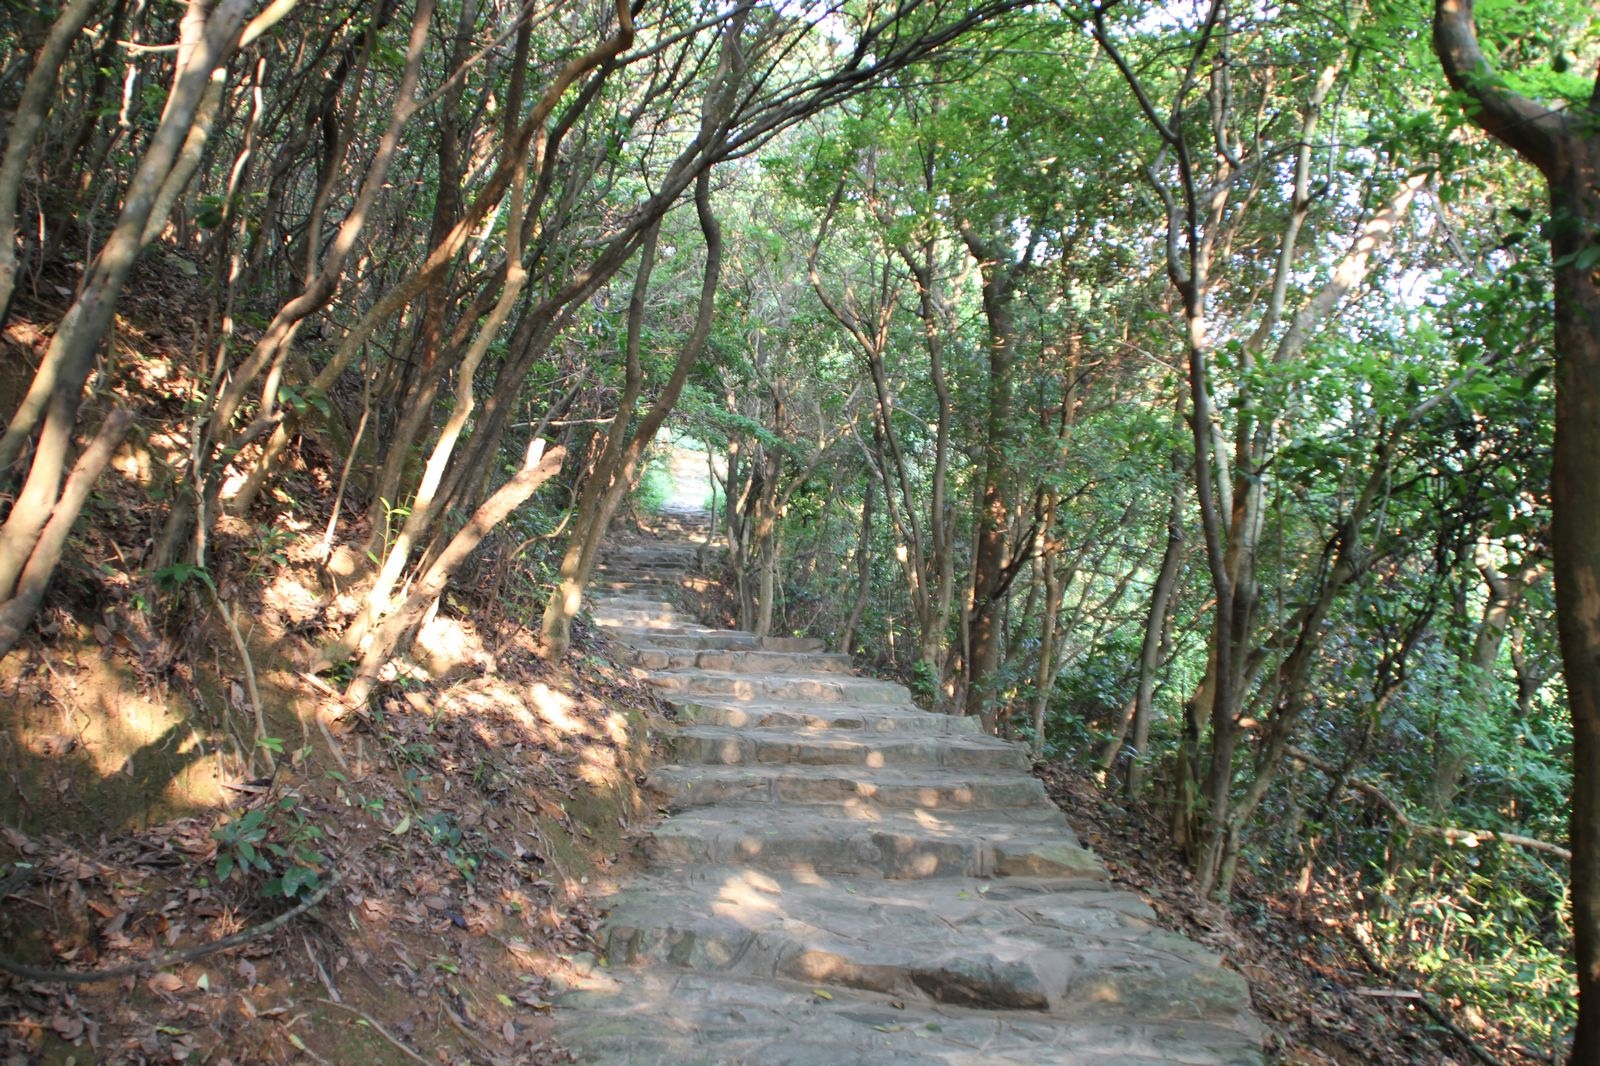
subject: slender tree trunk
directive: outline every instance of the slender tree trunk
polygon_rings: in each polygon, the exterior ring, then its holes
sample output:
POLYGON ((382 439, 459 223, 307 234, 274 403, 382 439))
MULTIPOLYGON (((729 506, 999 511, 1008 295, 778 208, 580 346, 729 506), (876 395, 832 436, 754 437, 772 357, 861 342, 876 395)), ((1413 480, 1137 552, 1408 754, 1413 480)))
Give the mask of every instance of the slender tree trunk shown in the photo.
POLYGON ((855 637, 871 593, 872 583, 872 558, 873 512, 876 493, 873 480, 869 476, 864 485, 862 515, 856 549, 857 587, 851 610, 840 636, 839 650, 847 655, 853 653, 855 637))
POLYGON ((1036 563, 1041 569, 1044 589, 1044 609, 1039 631, 1040 646, 1035 678, 1035 692, 1031 715, 1033 734, 1033 747, 1036 754, 1042 753, 1045 745, 1046 721, 1048 708, 1055 678, 1057 625, 1062 589, 1056 556, 1053 551, 1043 551, 1036 563))
POLYGON ((709 172, 703 172, 696 182, 695 203, 707 250, 696 320, 660 394, 630 436, 626 426, 639 392, 638 342, 657 230, 653 226, 645 236, 645 257, 630 300, 628 348, 628 383, 602 455, 602 468, 594 471, 580 503, 580 520, 562 562, 560 583, 547 606, 542 624, 545 656, 555 662, 564 656, 570 641, 570 626, 581 605, 603 533, 634 482, 644 455, 672 411, 709 338, 721 274, 722 248, 720 227, 711 209, 709 172), (613 442, 628 442, 613 454, 613 442), (593 496, 586 514, 583 507, 592 490, 593 496))
MULTIPOLYGON (((1171 459, 1173 486, 1170 494, 1163 557, 1152 591, 1140 653, 1138 678, 1129 716, 1131 754, 1124 789, 1129 796, 1136 795, 1142 787, 1148 768, 1144 762, 1149 733, 1156 676, 1167 644, 1173 602, 1185 549, 1183 522, 1184 485, 1181 474, 1186 463, 1182 448, 1174 447, 1171 459)), ((1105 745, 1098 760, 1101 770, 1108 771, 1113 768, 1125 734, 1119 730, 1118 735, 1105 745)))
POLYGON ((20 575, 14 595, 0 605, 0 657, 10 651, 34 617, 43 599, 49 580, 60 560, 71 529, 98 478, 133 422, 134 411, 118 407, 107 416, 95 438, 77 461, 67 479, 60 498, 41 532, 36 545, 20 575))
POLYGON ((142 247, 141 239, 153 216, 161 186, 172 169, 215 68, 225 60, 239 38, 248 4, 241 0, 225 0, 207 14, 197 0, 186 12, 179 60, 163 118, 129 186, 116 227, 88 271, 78 298, 63 316, 28 393, 0 440, 0 470, 14 462, 42 414, 44 420, 29 472, 0 533, 0 598, 9 598, 49 516, 56 505, 85 384, 98 346, 110 325, 120 293, 142 247))
POLYGON ((16 254, 16 209, 24 171, 35 141, 51 106, 61 65, 80 31, 96 5, 96 0, 72 0, 61 11, 52 25, 36 58, 6 132, 6 147, 0 163, 0 322, 4 321, 13 294, 17 269, 16 254))
POLYGON ((530 447, 524 467, 485 501, 412 587, 404 602, 387 616, 364 652, 356 673, 345 693, 345 699, 357 705, 365 703, 378 679, 382 668, 400 649, 404 640, 422 620, 431 605, 437 601, 451 579, 485 536, 560 470, 566 451, 560 447, 542 454, 542 440, 530 447))

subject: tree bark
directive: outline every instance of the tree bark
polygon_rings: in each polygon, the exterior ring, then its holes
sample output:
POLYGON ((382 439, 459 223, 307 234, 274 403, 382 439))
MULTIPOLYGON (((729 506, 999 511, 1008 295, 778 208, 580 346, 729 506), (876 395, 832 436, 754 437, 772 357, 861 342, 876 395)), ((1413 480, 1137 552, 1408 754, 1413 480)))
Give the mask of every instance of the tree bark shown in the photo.
POLYGON ((9 597, 57 501, 84 388, 99 345, 111 323, 118 298, 143 245, 141 241, 163 183, 173 167, 214 69, 231 53, 241 33, 248 4, 243 0, 225 0, 208 14, 196 0, 185 14, 180 56, 166 110, 124 198, 118 222, 87 273, 80 294, 62 318, 26 397, 0 437, 0 470, 12 465, 42 414, 43 424, 27 477, 0 532, 0 597, 9 597))
POLYGON ((356 706, 365 703, 377 681, 381 670, 444 590, 450 580, 484 537, 560 470, 566 451, 559 447, 541 455, 543 442, 537 440, 530 448, 524 467, 485 501, 412 587, 404 601, 386 617, 363 654, 357 671, 346 691, 345 698, 356 706))
POLYGON ((864 484, 861 522, 856 549, 857 587, 851 610, 840 637, 839 651, 847 655, 852 654, 857 631, 871 593, 872 560, 871 543, 873 531, 873 515, 875 495, 874 483, 869 477, 864 484))
POLYGON ((1555 274, 1555 436, 1552 483, 1552 541, 1557 623, 1573 733, 1573 778, 1570 823, 1572 909, 1580 1015, 1571 1060, 1574 1064, 1600 1063, 1600 481, 1593 473, 1600 452, 1600 274, 1594 262, 1600 248, 1600 75, 1586 105, 1554 110, 1500 87, 1477 42, 1472 0, 1436 0, 1433 43, 1451 87, 1475 100, 1472 120, 1538 168, 1548 183, 1551 215, 1548 229, 1555 274))
POLYGON ((107 416, 93 441, 74 465, 61 494, 19 578, 14 595, 0 606, 0 657, 9 652, 37 613, 50 578, 59 562, 69 534, 96 481, 133 422, 135 412, 127 408, 117 408, 107 416))
MULTIPOLYGON (((626 423, 632 412, 632 399, 618 410, 612 429, 612 439, 627 439, 626 447, 612 458, 611 469, 593 475, 590 482, 595 496, 585 523, 575 528, 561 570, 561 580, 546 609, 542 627, 546 657, 554 663, 564 656, 570 641, 570 624, 580 607, 597 553, 599 540, 631 486, 643 456, 676 404, 689 375, 703 351, 710 335, 721 272, 722 250, 721 229, 711 209, 709 171, 702 171, 695 184, 695 203, 706 246, 706 258, 696 318, 667 383, 630 437, 626 435, 626 423)), ((644 280, 635 286, 630 308, 629 347, 629 379, 634 399, 638 393, 638 330, 649 266, 643 265, 644 280)), ((653 258, 656 230, 653 226, 644 239, 653 258)))
POLYGON ((96 5, 96 0, 71 0, 53 23, 36 58, 6 132, 6 147, 0 166, 0 324, 4 321, 14 289, 17 266, 15 246, 16 208, 24 170, 39 131, 49 112, 61 65, 80 31, 96 5))
POLYGON ((1006 252, 965 224, 961 233, 973 257, 979 262, 982 279, 982 302, 988 330, 988 379, 978 506, 974 539, 968 628, 970 635, 963 715, 980 715, 986 729, 993 729, 995 708, 990 682, 998 667, 1001 644, 1000 608, 1005 581, 1009 512, 1012 377, 1015 360, 1015 326, 1012 300, 1020 266, 1009 259, 1006 252))

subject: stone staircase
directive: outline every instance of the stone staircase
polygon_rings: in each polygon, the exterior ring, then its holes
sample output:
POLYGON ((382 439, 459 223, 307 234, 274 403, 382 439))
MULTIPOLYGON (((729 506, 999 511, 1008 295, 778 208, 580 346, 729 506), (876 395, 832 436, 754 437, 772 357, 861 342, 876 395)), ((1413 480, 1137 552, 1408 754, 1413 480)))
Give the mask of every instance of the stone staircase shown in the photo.
POLYGON ((653 770, 649 782, 673 813, 645 841, 646 870, 612 898, 603 937, 606 960, 559 999, 558 1036, 581 1062, 635 1066, 784 1066, 1177 1063, 1211 1066, 1262 1062, 1261 1037, 1243 980, 1194 943, 1157 927, 1141 900, 1113 888, 1032 775, 1023 748, 979 733, 977 721, 919 711, 901 685, 852 675, 847 657, 826 653, 817 641, 715 630, 684 620, 672 597, 702 557, 696 515, 681 515, 680 538, 614 548, 606 559, 593 618, 608 627, 676 711, 679 722, 665 744, 673 762, 653 770))

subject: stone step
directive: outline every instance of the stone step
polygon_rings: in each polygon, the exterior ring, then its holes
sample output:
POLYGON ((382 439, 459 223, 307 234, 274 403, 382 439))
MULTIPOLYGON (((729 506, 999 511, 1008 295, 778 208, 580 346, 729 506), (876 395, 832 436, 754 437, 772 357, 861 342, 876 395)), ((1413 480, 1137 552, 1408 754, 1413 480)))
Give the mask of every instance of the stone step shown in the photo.
POLYGON ((596 624, 604 626, 623 626, 641 628, 670 628, 681 625, 686 619, 680 617, 676 610, 671 607, 656 609, 617 607, 602 603, 594 606, 591 611, 591 617, 596 624))
POLYGON ((652 670, 683 670, 696 668, 724 672, 773 674, 849 673, 853 667, 850 657, 842 654, 814 652, 789 652, 729 649, 719 650, 702 650, 641 646, 633 649, 628 658, 631 663, 652 670))
POLYGON ((664 766, 648 774, 648 785, 664 795, 669 806, 678 809, 724 803, 815 804, 846 804, 922 810, 940 814, 950 811, 985 810, 1052 806, 1041 782, 1030 775, 1014 772, 960 772, 941 767, 883 769, 860 766, 760 764, 728 766, 664 766))
POLYGON ((594 569, 591 575, 591 584, 602 585, 626 583, 669 585, 677 586, 681 585, 686 576, 686 571, 679 566, 666 570, 609 564, 601 564, 594 569))
POLYGON ((761 649, 766 651, 785 652, 821 652, 825 650, 826 644, 818 638, 768 636, 761 638, 761 649))
POLYGON ((620 969, 596 972, 557 998, 562 1041, 580 1063, 596 1066, 723 1066, 759 1063, 763 1066, 1068 1066, 1261 1066, 1260 1037, 1239 1027, 1196 1021, 1177 1026, 1148 1021, 1065 1021, 1027 1012, 996 1012, 840 988, 820 997, 816 984, 777 979, 759 982, 744 978, 666 968, 659 970, 620 969))
POLYGON ((682 551, 650 550, 640 550, 615 552, 608 555, 596 568, 603 573, 614 573, 628 571, 661 575, 666 572, 693 570, 699 562, 698 552, 692 549, 682 551))
POLYGON ((907 1003, 918 1000, 1003 1011, 1034 1011, 1064 1018, 1228 1022, 1249 1004, 1249 988, 1240 976, 1219 967, 1217 958, 1187 939, 1157 927, 1148 908, 1130 894, 1078 883, 1027 882, 1012 884, 967 878, 894 885, 769 874, 744 868, 697 869, 675 878, 650 875, 612 900, 605 936, 606 954, 614 965, 663 964, 711 973, 796 981, 889 994, 907 1003))
POLYGON ((870 734, 899 733, 923 736, 977 735, 982 731, 977 718, 951 716, 923 711, 909 704, 860 706, 764 701, 736 701, 702 697, 667 700, 682 721, 737 729, 800 729, 857 731, 870 734))
POLYGON ((610 627, 617 638, 664 648, 720 650, 736 649, 794 653, 822 652, 825 646, 822 641, 814 638, 772 637, 759 638, 745 631, 713 629, 696 623, 684 622, 677 631, 652 628, 647 631, 641 628, 635 633, 626 625, 610 627))
POLYGON ((590 599, 594 605, 614 604, 620 607, 640 608, 661 605, 672 607, 677 603, 677 591, 668 589, 656 590, 598 590, 590 599))
MULTIPOLYGON (((1031 757, 1022 745, 982 735, 906 735, 862 730, 863 736, 841 735, 844 730, 824 728, 733 728, 705 725, 687 725, 664 736, 665 747, 675 764, 730 765, 767 764, 840 765, 875 767, 940 766, 961 770, 1028 770, 1031 757)), ((944 717, 923 714, 925 718, 944 717)))
POLYGON ((656 767, 646 779, 678 813, 655 826, 640 843, 646 867, 612 903, 602 934, 606 961, 560 997, 561 1041, 580 1061, 615 1066, 1032 1066, 1038 1064, 1260 1066, 1262 1031, 1248 1013, 1248 988, 1198 945, 1159 929, 1137 896, 1110 888, 1104 868, 1078 840, 1035 778, 1025 748, 983 734, 978 720, 919 711, 902 684, 852 676, 848 657, 824 654, 822 641, 712 630, 672 606, 684 587, 708 585, 706 544, 634 542, 612 548, 596 581, 593 615, 677 714, 663 739, 673 764, 656 767))
POLYGON ((1001 810, 932 812, 886 809, 859 802, 817 806, 789 806, 775 819, 770 803, 690 808, 656 826, 645 841, 645 854, 654 864, 682 866, 744 864, 764 870, 801 870, 820 874, 895 879, 1031 876, 1103 880, 1106 874, 1092 853, 1081 847, 1057 809, 1032 807, 1001 810))
POLYGON ((684 623, 675 628, 658 628, 632 627, 624 625, 609 627, 611 633, 617 640, 638 647, 648 647, 668 649, 758 649, 761 644, 760 639, 741 631, 717 630, 691 623, 684 623))
POLYGON ((724 700, 760 702, 846 703, 865 704, 909 704, 910 692, 902 685, 870 678, 794 675, 768 676, 708 671, 686 671, 682 672, 656 672, 648 675, 648 681, 666 695, 681 697, 717 697, 724 700))
POLYGON ((621 594, 648 596, 654 598, 665 598, 683 589, 683 583, 669 581, 628 579, 618 580, 599 579, 591 582, 590 587, 597 596, 608 596, 621 594))

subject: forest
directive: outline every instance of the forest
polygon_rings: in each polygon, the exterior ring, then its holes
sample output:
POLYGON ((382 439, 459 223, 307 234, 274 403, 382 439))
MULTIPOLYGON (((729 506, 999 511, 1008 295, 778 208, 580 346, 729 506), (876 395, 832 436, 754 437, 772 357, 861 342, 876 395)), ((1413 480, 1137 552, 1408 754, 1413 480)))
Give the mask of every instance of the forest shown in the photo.
MULTIPOLYGON (((617 686, 583 617, 603 539, 661 493, 663 442, 703 452, 729 592, 720 610, 753 633, 819 636, 867 670, 908 683, 926 708, 969 717, 1091 783, 1103 806, 1147 811, 1196 895, 1259 925, 1271 900, 1416 994, 1477 1061, 1600 1063, 1600 327, 1600 12, 1584 0, 1304 0, 818 1, 700 0, 9 0, 0 7, 0 659, 6 894, 39 877, 38 839, 92 841, 198 818, 174 881, 268 915, 326 897, 334 865, 306 795, 356 794, 325 708, 384 721, 423 631, 453 617, 575 685, 617 686), (238 788, 171 790, 201 763, 272 798, 253 823, 238 788), (135 749, 172 768, 147 787, 128 784, 135 749), (155 707, 145 733, 111 719, 123 698, 155 707)), ((470 881, 469 826, 438 816, 424 841, 470 881)), ((391 766, 420 810, 426 739, 412 738, 391 766)), ((7 922, 0 953, 63 965, 65 955, 7 922)), ((75 882, 55 875, 34 899, 63 908, 75 882)))

